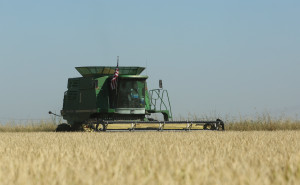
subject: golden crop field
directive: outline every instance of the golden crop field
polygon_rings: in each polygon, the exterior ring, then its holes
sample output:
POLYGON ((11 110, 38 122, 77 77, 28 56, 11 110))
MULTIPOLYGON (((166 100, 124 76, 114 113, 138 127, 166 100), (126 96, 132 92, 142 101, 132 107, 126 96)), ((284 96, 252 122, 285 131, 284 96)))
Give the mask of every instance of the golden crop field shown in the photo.
POLYGON ((0 132, 0 162, 1 166, 0 177, 0 184, 67 184, 139 184, 165 184, 179 185, 187 184, 300 184, 300 131, 249 131, 245 132, 229 131, 225 132, 205 131, 196 131, 192 132, 125 132, 89 133, 79 132, 75 133, 23 132, 0 132))

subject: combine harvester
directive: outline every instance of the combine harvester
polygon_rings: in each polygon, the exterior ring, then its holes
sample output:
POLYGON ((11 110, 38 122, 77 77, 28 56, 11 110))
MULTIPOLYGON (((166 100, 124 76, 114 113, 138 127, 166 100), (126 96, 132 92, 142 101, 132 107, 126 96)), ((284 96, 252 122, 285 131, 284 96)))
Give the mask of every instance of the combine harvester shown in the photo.
MULTIPOLYGON (((125 130, 129 131, 140 130, 156 130, 160 131, 167 130, 224 130, 224 122, 219 119, 215 121, 172 121, 172 111, 167 90, 163 89, 161 79, 159 83, 159 89, 148 90, 146 81, 148 76, 141 75, 145 68, 143 67, 116 67, 98 66, 96 67, 76 67, 77 71, 83 76, 81 77, 68 79, 68 90, 64 93, 63 108, 61 111, 61 115, 68 123, 59 124, 56 131, 118 131, 125 130), (163 115, 164 121, 153 120, 150 115, 155 113, 159 113, 163 115)), ((50 111, 49 114, 57 115, 50 111)))

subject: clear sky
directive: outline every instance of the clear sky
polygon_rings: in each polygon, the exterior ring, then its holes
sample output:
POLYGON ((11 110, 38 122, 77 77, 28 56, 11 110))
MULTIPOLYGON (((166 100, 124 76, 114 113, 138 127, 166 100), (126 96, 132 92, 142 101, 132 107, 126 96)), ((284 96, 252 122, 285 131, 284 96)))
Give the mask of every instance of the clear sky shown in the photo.
POLYGON ((213 0, 209 1, 193 0, 154 0, 150 1, 138 0, 53 0, 49 1, 35 0, 0 0, 0 122, 11 119, 40 119, 49 118, 47 112, 50 110, 58 112, 62 109, 63 95, 67 88, 67 78, 81 76, 74 68, 75 66, 116 65, 116 58, 120 55, 120 65, 129 66, 147 66, 148 70, 144 74, 149 74, 148 88, 158 88, 158 79, 163 79, 165 88, 169 91, 173 110, 175 115, 187 116, 189 114, 227 116, 252 115, 256 113, 267 112, 276 116, 284 114, 294 118, 300 111, 300 0, 254 0, 250 1, 232 0, 213 0))

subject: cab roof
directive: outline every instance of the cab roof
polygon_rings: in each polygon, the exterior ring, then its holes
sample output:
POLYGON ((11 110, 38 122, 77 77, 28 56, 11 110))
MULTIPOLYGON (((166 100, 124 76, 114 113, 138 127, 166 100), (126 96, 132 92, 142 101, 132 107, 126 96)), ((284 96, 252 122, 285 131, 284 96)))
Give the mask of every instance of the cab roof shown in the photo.
MULTIPOLYGON (((76 67, 76 70, 84 77, 105 76, 106 75, 113 75, 115 71, 116 67, 117 66, 86 66, 84 67, 76 67)), ((128 66, 124 66, 122 67, 118 67, 119 69, 119 75, 139 75, 144 71, 145 67, 128 66)))

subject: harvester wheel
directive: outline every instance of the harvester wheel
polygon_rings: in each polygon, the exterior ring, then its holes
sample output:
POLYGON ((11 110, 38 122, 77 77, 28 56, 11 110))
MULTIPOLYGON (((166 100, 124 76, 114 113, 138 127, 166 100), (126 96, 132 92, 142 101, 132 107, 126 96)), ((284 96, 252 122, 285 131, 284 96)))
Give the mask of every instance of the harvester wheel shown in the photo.
POLYGON ((106 131, 107 126, 108 125, 104 124, 103 120, 97 119, 90 119, 86 121, 82 124, 82 130, 85 132, 93 132, 106 131))
POLYGON ((58 132, 68 132, 72 131, 71 126, 69 124, 63 123, 61 125, 60 123, 57 127, 55 131, 58 132))
POLYGON ((97 124, 90 124, 90 128, 94 131, 97 132, 102 131, 106 131, 106 127, 108 127, 104 124, 100 123, 95 123, 97 124))
POLYGON ((214 125, 210 123, 206 123, 203 127, 204 130, 215 130, 216 129, 214 125))
POLYGON ((223 121, 219 119, 215 120, 219 123, 217 123, 217 128, 215 128, 219 131, 225 131, 225 126, 223 121))
POLYGON ((219 124, 216 130, 220 131, 224 131, 225 130, 224 125, 225 124, 219 124))

